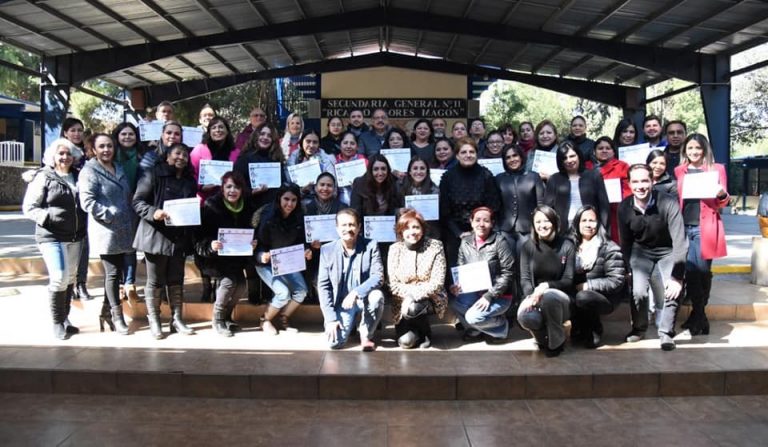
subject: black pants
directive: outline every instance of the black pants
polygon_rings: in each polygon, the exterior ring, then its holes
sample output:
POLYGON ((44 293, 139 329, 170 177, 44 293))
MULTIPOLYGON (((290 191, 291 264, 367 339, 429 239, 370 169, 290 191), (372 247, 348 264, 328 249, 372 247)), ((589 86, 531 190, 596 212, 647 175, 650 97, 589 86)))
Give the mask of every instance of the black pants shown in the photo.
POLYGON ((600 320, 600 315, 605 315, 611 313, 614 309, 614 303, 602 294, 598 292, 590 290, 582 290, 577 293, 573 301, 575 309, 574 313, 573 330, 587 336, 591 336, 592 331, 602 335, 602 324, 600 320))
POLYGON ((415 318, 406 319, 401 317, 400 321, 395 326, 396 335, 398 339, 403 335, 410 331, 414 332, 420 342, 424 341, 425 337, 431 337, 431 328, 428 315, 422 315, 415 318))
POLYGON ((225 308, 229 305, 232 300, 238 300, 247 293, 246 288, 246 279, 242 270, 235 272, 229 272, 225 275, 217 278, 217 286, 215 298, 215 306, 225 308))
POLYGON ((177 256, 170 256, 155 254, 145 253, 147 278, 146 287, 154 289, 161 289, 166 286, 183 285, 185 262, 185 257, 181 255, 177 256))
POLYGON ((100 255, 104 270, 105 278, 105 297, 111 307, 115 307, 120 306, 119 289, 120 281, 123 277, 124 263, 124 256, 123 252, 118 254, 100 255))

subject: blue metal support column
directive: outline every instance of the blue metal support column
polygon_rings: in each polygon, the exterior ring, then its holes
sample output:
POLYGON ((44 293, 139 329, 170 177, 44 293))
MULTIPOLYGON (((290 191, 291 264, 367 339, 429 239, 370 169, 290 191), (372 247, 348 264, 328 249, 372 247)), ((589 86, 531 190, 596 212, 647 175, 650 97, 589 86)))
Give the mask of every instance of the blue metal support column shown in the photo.
POLYGON ((625 101, 622 107, 623 117, 630 118, 635 125, 638 135, 642 132, 644 119, 646 114, 645 106, 646 94, 645 89, 626 89, 625 101))
POLYGON ((701 73, 700 90, 704 112, 713 153, 716 161, 725 165, 727 170, 730 161, 730 133, 731 111, 730 60, 730 55, 720 55, 708 60, 711 62, 702 64, 701 73))
POLYGON ((70 77, 68 58, 44 58, 41 82, 41 134, 42 142, 41 147, 44 152, 48 144, 59 137, 63 121, 66 117, 69 106, 69 102, 71 85, 69 81, 70 77))

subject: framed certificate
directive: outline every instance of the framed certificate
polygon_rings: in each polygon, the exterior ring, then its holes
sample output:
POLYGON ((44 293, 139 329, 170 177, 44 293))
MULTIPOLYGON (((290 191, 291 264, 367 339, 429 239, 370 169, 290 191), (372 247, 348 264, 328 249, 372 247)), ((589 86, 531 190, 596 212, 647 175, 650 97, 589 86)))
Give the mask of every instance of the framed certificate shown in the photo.
POLYGON ((532 164, 531 170, 540 174, 551 175, 558 172, 556 158, 556 154, 551 152, 536 150, 534 153, 534 158, 532 164))
POLYGON ((272 272, 274 276, 279 276, 306 270, 306 262, 304 254, 305 249, 303 244, 297 244, 297 245, 271 250, 270 253, 272 272))
POLYGON ((291 166, 288 167, 289 174, 293 182, 302 187, 310 184, 314 184, 317 178, 322 173, 318 159, 314 159, 309 161, 291 166))
POLYGON ((218 232, 218 241, 222 243, 222 247, 218 252, 218 256, 249 256, 253 254, 253 247, 251 243, 253 239, 254 229, 226 228, 220 228, 218 232))
POLYGON ((395 216, 364 216, 364 237, 370 239, 376 240, 378 242, 396 242, 395 227, 396 221, 395 216))
POLYGON ((233 162, 229 161, 207 160, 200 160, 198 182, 199 185, 221 185, 221 179, 226 172, 232 171, 233 167, 233 162))
POLYGON ((310 243, 316 240, 322 242, 326 242, 334 240, 338 238, 338 234, 336 228, 335 214, 330 214, 328 215, 320 215, 304 216, 306 242, 310 243))
POLYGON ((169 215, 165 220, 166 226, 195 226, 201 224, 200 200, 197 197, 184 199, 168 200, 163 203, 163 210, 169 215))
POLYGON ((338 187, 344 187, 352 185, 354 179, 364 175, 366 172, 366 167, 365 160, 361 159, 335 164, 337 184, 338 187))
POLYGON ((414 209, 420 213, 426 221, 434 221, 439 220, 439 194, 426 194, 424 195, 413 195, 405 196, 405 207, 414 209))
POLYGON ((279 188, 281 185, 281 164, 277 162, 270 162, 266 163, 248 163, 250 185, 252 189, 257 189, 264 185, 268 188, 279 188))
POLYGON ((411 158, 411 149, 407 148, 400 149, 381 149, 381 153, 388 161, 392 170, 395 171, 406 172, 411 158))
POLYGON ((489 290, 492 286, 490 274, 487 261, 481 261, 450 268, 454 283, 460 285, 461 289, 461 293, 468 293, 489 290))
POLYGON ((495 176, 499 174, 504 172, 503 162, 501 158, 493 158, 489 159, 477 159, 478 164, 485 167, 495 176))

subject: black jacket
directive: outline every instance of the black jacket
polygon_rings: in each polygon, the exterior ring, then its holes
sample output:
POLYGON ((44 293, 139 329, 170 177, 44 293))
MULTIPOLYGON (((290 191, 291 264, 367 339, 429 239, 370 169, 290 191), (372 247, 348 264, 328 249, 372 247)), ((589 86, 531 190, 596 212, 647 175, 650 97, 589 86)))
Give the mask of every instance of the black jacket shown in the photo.
POLYGON ((501 230, 507 232, 514 232, 527 234, 531 232, 532 224, 532 213, 539 204, 543 203, 545 187, 539 175, 534 172, 525 173, 523 169, 516 171, 511 171, 507 169, 506 172, 497 175, 495 180, 500 193, 501 205, 501 214, 497 221, 501 230))
POLYGON ((609 298, 615 298, 611 301, 617 300, 622 297, 626 290, 627 272, 626 265, 619 246, 611 240, 606 240, 599 246, 597 257, 593 266, 589 271, 585 272, 576 270, 574 284, 587 283, 587 289, 593 291, 597 292, 609 298))
MULTIPOLYGON (((87 216, 81 207, 78 195, 51 167, 44 167, 37 171, 34 178, 28 186, 24 199, 23 206, 24 214, 36 222, 35 237, 37 243, 52 242, 74 242, 82 240, 86 234, 87 216)), ((72 169, 75 180, 77 180, 78 172, 72 169)))
POLYGON ((549 243, 540 240, 538 247, 533 238, 527 240, 523 246, 520 258, 521 267, 520 282, 524 297, 528 297, 539 283, 547 282, 551 288, 560 290, 569 295, 573 294, 575 247, 573 242, 568 238, 559 235, 549 243))
POLYGON ((672 195, 676 197, 678 193, 677 188, 677 182, 675 178, 668 173, 664 173, 658 181, 653 185, 653 189, 657 191, 666 193, 672 195))
POLYGON ((179 199, 192 198, 196 196, 197 186, 191 171, 186 171, 180 178, 176 177, 175 169, 161 161, 150 169, 143 172, 138 182, 132 205, 140 220, 133 243, 134 248, 147 253, 168 256, 185 256, 192 253, 192 243, 193 229, 189 227, 166 226, 165 221, 157 221, 152 218, 156 210, 162 209, 166 201, 179 199))
MULTIPOLYGON (((250 173, 248 164, 253 163, 272 163, 276 161, 271 159, 267 151, 250 151, 248 152, 243 152, 234 163, 233 170, 240 173, 246 181, 246 187, 242 194, 249 199, 253 208, 257 209, 274 201, 277 190, 277 188, 271 188, 261 193, 254 195, 251 192, 250 173)), ((284 162, 281 166, 281 183, 285 183, 287 178, 284 162)))
POLYGON ((256 233, 259 244, 257 249, 256 258, 257 263, 261 263, 261 257, 262 253, 275 249, 287 247, 300 244, 305 244, 305 237, 303 213, 300 210, 300 204, 287 218, 283 218, 275 201, 256 212, 250 225, 256 229, 256 233))
POLYGON ((494 231, 480 248, 475 247, 475 234, 470 234, 461 239, 458 256, 458 265, 462 265, 482 261, 487 261, 493 286, 490 290, 486 291, 482 296, 490 301, 513 292, 515 265, 514 254, 505 237, 494 231))
MULTIPOLYGON (((579 188, 582 205, 591 205, 597 208, 600 222, 606 230, 606 234, 610 234, 610 205, 602 176, 598 170, 586 170, 580 173, 579 182, 579 188)), ((560 232, 565 233, 570 225, 568 218, 570 203, 570 194, 571 184, 566 173, 554 173, 547 182, 544 203, 555 209, 560 217, 560 232)))
POLYGON ((446 237, 459 238, 462 233, 471 230, 469 219, 473 209, 482 206, 487 206, 496 213, 500 207, 499 193, 493 176, 488 169, 480 165, 476 164, 469 168, 465 168, 457 164, 443 175, 440 184, 440 220, 444 230, 442 234, 446 237))
POLYGON ((245 201, 243 208, 239 213, 235 214, 231 212, 224 206, 222 193, 218 193, 207 199, 202 210, 202 222, 195 245, 196 253, 203 258, 202 267, 202 274, 214 277, 233 275, 243 270, 247 263, 252 261, 252 257, 246 256, 218 256, 218 253, 211 248, 211 242, 218 239, 218 228, 251 228, 251 221, 255 211, 248 201, 245 201))

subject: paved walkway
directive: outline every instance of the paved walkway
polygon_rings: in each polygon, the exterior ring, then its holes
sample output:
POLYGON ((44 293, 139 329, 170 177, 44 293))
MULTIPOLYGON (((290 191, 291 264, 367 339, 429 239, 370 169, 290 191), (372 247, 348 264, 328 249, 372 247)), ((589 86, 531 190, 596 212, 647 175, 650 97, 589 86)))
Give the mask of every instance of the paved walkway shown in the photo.
MULTIPOLYGON (((34 240, 34 223, 24 218, 20 212, 0 212, 0 263, 4 257, 21 257, 40 256, 34 240)), ((723 214, 729 256, 715 261, 714 265, 751 265, 752 238, 760 234, 756 218, 754 216, 723 214)))

